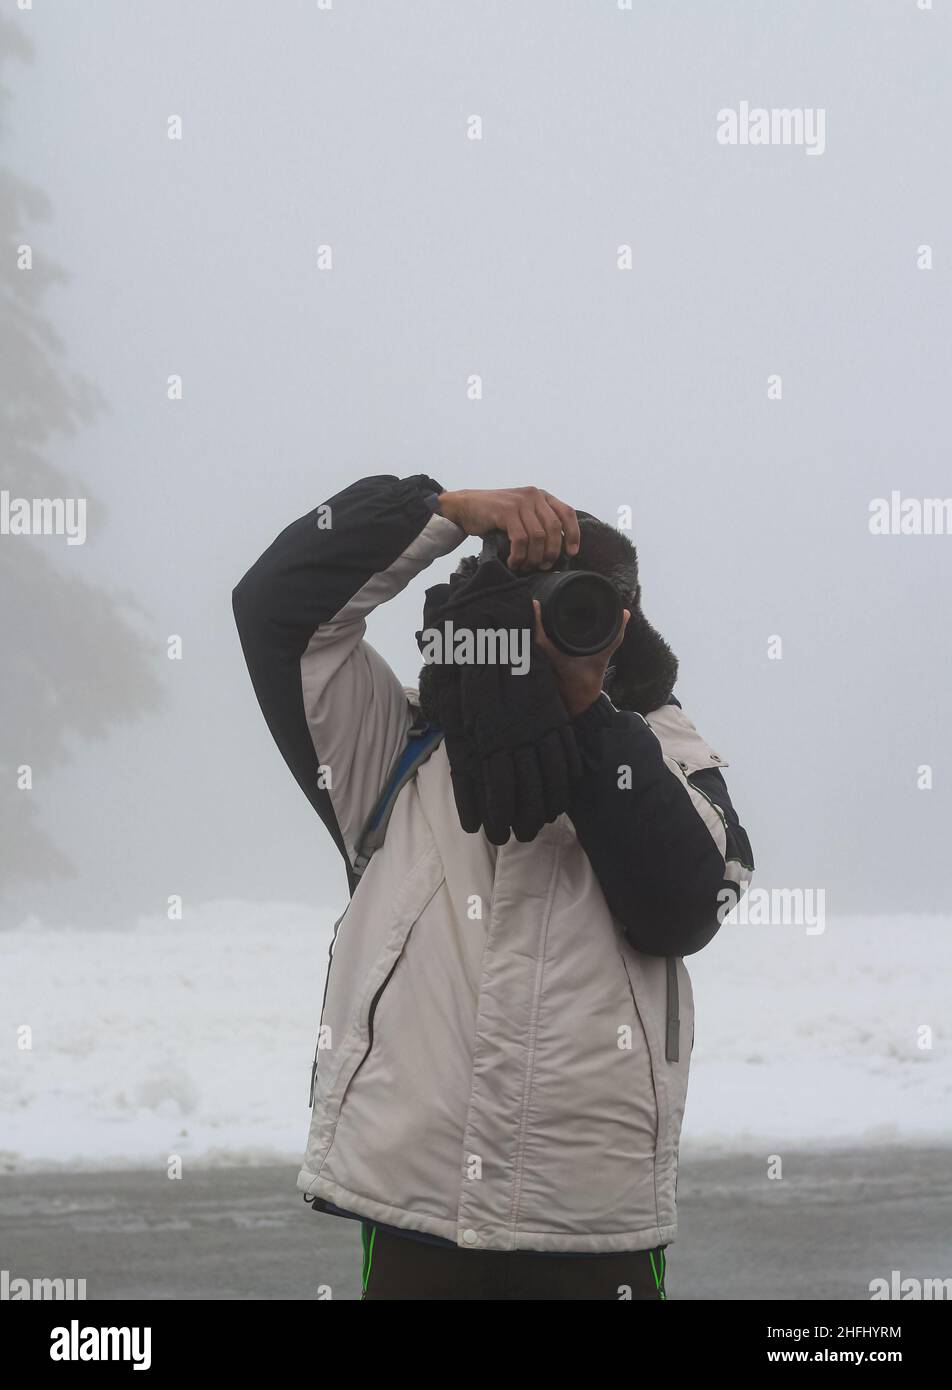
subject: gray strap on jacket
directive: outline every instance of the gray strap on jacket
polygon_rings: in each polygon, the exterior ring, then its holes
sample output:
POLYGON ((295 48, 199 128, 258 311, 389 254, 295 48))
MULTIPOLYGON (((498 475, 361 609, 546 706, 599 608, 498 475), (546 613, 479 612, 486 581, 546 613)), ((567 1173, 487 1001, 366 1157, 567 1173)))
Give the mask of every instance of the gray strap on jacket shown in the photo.
POLYGON ((669 955, 666 959, 667 990, 666 1007, 666 1033, 665 1056, 667 1061, 675 1062, 679 1061, 680 1018, 679 1020, 679 990, 677 970, 677 958, 669 955))

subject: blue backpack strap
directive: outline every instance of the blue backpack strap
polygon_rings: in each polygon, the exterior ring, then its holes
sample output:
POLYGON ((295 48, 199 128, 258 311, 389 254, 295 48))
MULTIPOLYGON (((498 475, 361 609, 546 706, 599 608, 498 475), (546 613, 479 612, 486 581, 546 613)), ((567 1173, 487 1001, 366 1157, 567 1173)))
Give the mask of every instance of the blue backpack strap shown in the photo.
POLYGON ((444 735, 441 727, 418 717, 408 732, 408 739, 395 768, 383 789, 373 810, 367 820, 357 842, 353 873, 359 880, 376 849, 384 842, 388 822, 399 793, 442 740, 444 735))

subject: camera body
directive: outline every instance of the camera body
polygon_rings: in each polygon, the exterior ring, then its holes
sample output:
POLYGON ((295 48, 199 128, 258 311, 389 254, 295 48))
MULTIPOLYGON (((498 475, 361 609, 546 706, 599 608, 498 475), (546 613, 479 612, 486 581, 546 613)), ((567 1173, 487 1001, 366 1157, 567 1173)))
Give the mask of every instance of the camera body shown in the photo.
MULTIPOLYGON (((532 597, 540 601, 542 627, 553 645, 568 656, 592 656, 612 645, 623 623, 623 603, 614 585, 602 575, 591 571, 570 568, 563 544, 562 552, 551 570, 528 573, 523 579, 532 597)), ((485 536, 478 563, 494 558, 505 562, 509 552, 508 535, 496 529, 485 536)))

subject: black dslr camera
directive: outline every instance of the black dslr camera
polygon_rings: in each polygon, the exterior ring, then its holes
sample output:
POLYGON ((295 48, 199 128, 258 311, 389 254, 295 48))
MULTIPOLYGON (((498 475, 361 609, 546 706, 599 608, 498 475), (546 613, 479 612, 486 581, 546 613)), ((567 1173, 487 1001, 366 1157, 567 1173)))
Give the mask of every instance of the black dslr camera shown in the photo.
MULTIPOLYGON (((523 579, 532 597, 540 601, 542 627, 553 645, 566 654, 573 656, 594 655, 611 645, 623 623, 623 602, 613 584, 605 577, 594 572, 569 568, 570 562, 563 545, 561 553, 551 570, 527 573, 523 579)), ((509 553, 509 537, 501 528, 486 533, 478 560, 480 564, 491 558, 505 563, 509 553)))

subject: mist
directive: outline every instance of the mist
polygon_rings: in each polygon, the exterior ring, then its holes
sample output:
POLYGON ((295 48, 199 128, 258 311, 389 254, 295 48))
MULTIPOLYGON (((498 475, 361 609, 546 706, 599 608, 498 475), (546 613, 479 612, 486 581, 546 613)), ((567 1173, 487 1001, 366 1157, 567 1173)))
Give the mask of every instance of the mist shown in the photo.
MULTIPOLYGON (((948 13, 876 0, 790 6, 557 4, 222 3, 143 5, 91 0, 8 12, 2 51, 3 483, 12 497, 85 497, 85 543, 57 535, 0 534, 5 661, 3 739, 4 923, 120 926, 181 894, 186 914, 217 898, 342 908, 347 888, 338 853, 276 752, 253 695, 231 615, 231 589, 281 528, 362 475, 428 473, 448 489, 536 484, 615 524, 629 507, 647 614, 680 657, 678 699, 727 764, 731 795, 753 842, 759 887, 823 889, 832 913, 946 912, 950 749, 947 622, 952 536, 871 531, 876 499, 943 499, 948 492, 949 308, 948 13), (824 111, 823 147, 720 142, 718 113, 741 106, 824 111)), ((408 685, 422 664, 415 642, 425 587, 447 575, 473 540, 372 616, 367 636, 408 685)))

